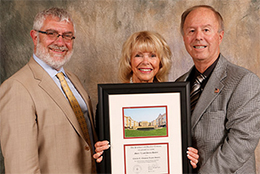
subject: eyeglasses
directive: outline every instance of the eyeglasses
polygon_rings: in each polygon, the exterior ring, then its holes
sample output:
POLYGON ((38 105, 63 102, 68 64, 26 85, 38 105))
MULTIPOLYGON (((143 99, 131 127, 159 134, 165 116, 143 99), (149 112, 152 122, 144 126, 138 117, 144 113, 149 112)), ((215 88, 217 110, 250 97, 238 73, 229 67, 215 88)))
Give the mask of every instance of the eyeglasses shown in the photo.
POLYGON ((50 39, 55 40, 60 36, 66 40, 64 41, 71 41, 71 40, 75 39, 75 36, 72 35, 74 34, 70 32, 59 34, 58 31, 53 30, 49 30, 45 31, 35 30, 36 31, 43 34, 46 34, 50 39))

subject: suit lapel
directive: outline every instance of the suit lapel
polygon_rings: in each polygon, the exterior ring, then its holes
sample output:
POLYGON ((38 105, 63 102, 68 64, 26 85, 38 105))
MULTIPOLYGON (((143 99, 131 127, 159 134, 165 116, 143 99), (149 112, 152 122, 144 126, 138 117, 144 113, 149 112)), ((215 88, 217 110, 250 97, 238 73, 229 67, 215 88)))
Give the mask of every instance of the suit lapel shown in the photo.
POLYGON ((221 55, 221 56, 218 62, 209 79, 203 91, 195 108, 191 117, 191 128, 194 129, 194 128, 199 121, 203 114, 210 105, 220 93, 224 87, 224 85, 222 82, 223 80, 226 76, 226 70, 227 62, 225 58, 221 55))
POLYGON ((72 109, 69 103, 60 90, 53 80, 43 68, 32 58, 31 58, 28 64, 32 71, 36 80, 39 80, 39 85, 55 102, 60 108, 64 113, 64 114, 73 127, 84 140, 83 133, 72 109))
POLYGON ((187 80, 189 76, 192 71, 192 69, 195 67, 193 66, 189 71, 177 79, 176 82, 187 81, 187 80))

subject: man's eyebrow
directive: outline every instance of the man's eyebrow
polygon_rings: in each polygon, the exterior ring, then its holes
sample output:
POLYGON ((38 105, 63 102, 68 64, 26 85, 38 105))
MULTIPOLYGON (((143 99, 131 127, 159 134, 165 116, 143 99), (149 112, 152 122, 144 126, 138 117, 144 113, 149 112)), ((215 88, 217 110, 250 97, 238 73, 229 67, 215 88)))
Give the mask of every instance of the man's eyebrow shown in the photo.
MULTIPOLYGON (((46 29, 46 31, 53 31, 59 33, 57 30, 53 29, 46 29)), ((73 34, 73 31, 66 31, 62 33, 68 33, 66 34, 71 33, 73 34)))

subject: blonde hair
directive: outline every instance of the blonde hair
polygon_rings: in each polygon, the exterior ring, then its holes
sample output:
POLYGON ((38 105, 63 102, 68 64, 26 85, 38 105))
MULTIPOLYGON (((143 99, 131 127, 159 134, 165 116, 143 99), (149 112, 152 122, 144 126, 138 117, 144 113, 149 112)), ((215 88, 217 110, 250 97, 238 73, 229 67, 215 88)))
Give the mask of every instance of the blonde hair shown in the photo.
POLYGON ((159 82, 163 82, 168 80, 168 74, 171 67, 171 56, 172 54, 170 49, 166 41, 165 40, 159 33, 151 31, 141 31, 133 34, 125 41, 122 48, 121 57, 119 63, 119 77, 122 82, 125 83, 129 82, 132 75, 133 74, 131 64, 131 57, 133 52, 138 49, 143 52, 152 52, 157 54, 160 60, 160 68, 158 72, 155 77, 155 79, 159 82))

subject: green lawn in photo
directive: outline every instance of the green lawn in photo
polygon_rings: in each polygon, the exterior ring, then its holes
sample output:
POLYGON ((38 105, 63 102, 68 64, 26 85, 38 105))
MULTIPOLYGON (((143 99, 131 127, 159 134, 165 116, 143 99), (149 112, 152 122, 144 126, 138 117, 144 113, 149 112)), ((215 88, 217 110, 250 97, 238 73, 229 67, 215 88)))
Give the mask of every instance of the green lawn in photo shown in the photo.
POLYGON ((141 130, 137 130, 125 129, 125 137, 139 137, 154 136, 166 136, 167 134, 166 127, 164 127, 160 129, 146 130, 147 131, 141 130))

